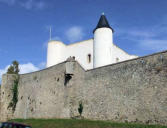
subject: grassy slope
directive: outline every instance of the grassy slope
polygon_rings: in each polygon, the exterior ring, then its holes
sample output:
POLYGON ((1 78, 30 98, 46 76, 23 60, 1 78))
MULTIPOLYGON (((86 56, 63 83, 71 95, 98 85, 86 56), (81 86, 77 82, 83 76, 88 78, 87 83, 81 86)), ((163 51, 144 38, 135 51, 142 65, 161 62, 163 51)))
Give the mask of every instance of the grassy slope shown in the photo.
POLYGON ((167 128, 167 126, 151 125, 136 124, 126 123, 115 123, 107 121, 98 121, 84 120, 80 120, 64 119, 26 119, 28 120, 20 119, 16 119, 14 120, 10 120, 13 122, 18 122, 30 125, 33 127, 31 128, 167 128))

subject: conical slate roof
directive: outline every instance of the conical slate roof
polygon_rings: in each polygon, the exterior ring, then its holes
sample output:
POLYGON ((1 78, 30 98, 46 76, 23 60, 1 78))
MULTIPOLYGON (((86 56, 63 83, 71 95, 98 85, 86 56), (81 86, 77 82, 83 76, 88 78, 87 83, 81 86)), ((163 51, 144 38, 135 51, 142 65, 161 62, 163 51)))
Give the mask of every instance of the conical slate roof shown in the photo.
POLYGON ((96 29, 101 28, 110 28, 114 33, 114 31, 110 26, 105 15, 103 14, 102 14, 96 27, 93 31, 93 33, 94 33, 96 29))

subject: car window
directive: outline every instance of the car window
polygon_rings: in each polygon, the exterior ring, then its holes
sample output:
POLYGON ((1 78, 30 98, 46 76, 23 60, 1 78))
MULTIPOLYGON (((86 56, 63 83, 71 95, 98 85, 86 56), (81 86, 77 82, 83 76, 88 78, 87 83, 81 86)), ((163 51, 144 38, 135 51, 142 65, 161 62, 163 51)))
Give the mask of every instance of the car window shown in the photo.
POLYGON ((2 123, 0 123, 0 128, 2 127, 2 123))

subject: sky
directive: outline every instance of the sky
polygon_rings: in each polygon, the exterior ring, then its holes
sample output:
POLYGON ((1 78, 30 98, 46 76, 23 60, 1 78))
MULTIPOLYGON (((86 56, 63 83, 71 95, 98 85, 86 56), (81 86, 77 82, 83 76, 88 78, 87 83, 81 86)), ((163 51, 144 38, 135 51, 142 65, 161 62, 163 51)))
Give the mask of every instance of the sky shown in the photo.
POLYGON ((40 69, 45 68, 47 51, 47 43, 49 39, 49 27, 52 27, 52 39, 59 40, 67 44, 89 39, 93 37, 93 30, 96 26, 101 15, 104 11, 110 25, 114 30, 114 43, 121 48, 130 54, 141 56, 148 55, 153 53, 162 51, 167 49, 167 0, 0 0, 0 70, 0 76, 5 72, 13 60, 17 60, 20 64, 20 73, 25 73, 35 71, 40 69))

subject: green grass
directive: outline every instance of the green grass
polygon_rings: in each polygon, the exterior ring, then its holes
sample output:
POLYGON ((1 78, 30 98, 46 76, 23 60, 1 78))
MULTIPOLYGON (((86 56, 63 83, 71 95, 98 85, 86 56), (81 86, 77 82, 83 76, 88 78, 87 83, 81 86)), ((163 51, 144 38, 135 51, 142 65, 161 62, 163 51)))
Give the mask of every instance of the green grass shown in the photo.
POLYGON ((136 124, 128 123, 117 123, 109 121, 99 121, 87 120, 71 119, 26 119, 28 120, 20 119, 9 120, 15 122, 17 122, 30 125, 33 127, 31 128, 167 128, 167 126, 153 125, 136 124))

